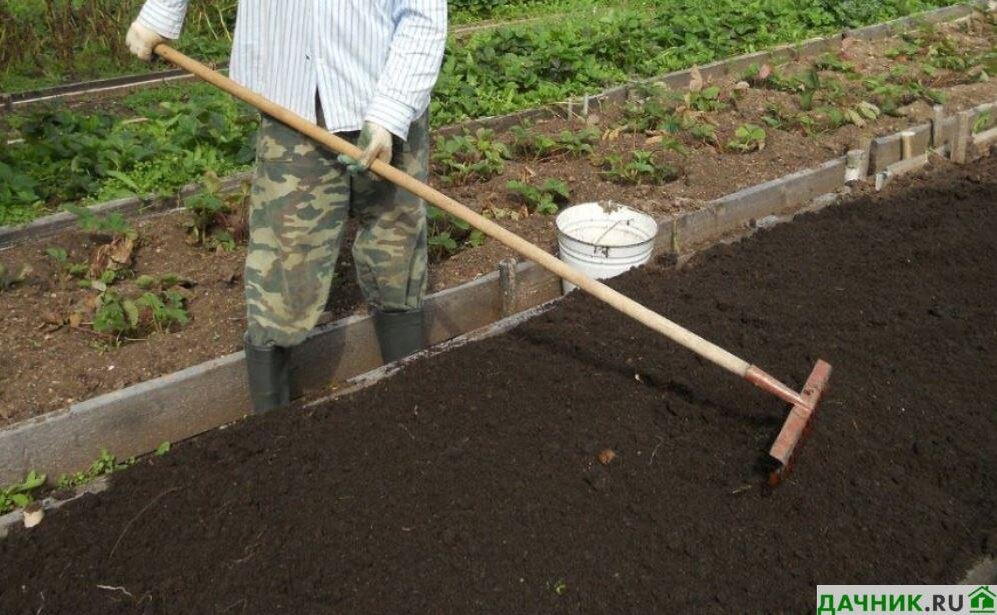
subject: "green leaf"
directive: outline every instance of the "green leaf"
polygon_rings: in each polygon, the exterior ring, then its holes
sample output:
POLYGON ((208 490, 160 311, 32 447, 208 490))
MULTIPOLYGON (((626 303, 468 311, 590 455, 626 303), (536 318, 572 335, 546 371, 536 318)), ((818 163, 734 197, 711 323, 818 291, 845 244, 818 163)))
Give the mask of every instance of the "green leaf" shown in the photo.
POLYGON ((45 252, 49 257, 58 262, 63 264, 68 261, 68 254, 66 250, 62 248, 56 247, 50 247, 45 250, 45 252))
POLYGON ((153 276, 144 274, 135 279, 135 283, 140 289, 147 290, 151 288, 156 284, 156 280, 153 276))
POLYGON ((137 326, 139 319, 139 309, 133 300, 124 300, 122 303, 122 307, 130 325, 133 327, 137 326))
POLYGON ((171 448, 171 443, 168 441, 163 441, 156 449, 155 454, 158 456, 162 456, 169 452, 171 448))
POLYGON ((105 173, 109 176, 118 180, 128 188, 137 194, 141 194, 144 192, 133 179, 125 174, 118 171, 110 170, 105 173))

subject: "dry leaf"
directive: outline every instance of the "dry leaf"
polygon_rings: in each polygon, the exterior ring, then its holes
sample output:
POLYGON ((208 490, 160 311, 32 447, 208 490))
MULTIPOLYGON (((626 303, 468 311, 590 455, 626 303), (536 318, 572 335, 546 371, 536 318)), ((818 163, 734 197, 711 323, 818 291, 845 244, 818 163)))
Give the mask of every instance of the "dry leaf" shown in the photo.
POLYGON ((79 312, 75 312, 70 315, 68 319, 69 325, 73 328, 78 328, 82 325, 83 317, 79 312))
POLYGON ((758 79, 763 80, 768 79, 768 77, 772 75, 773 69, 771 65, 767 64, 763 64, 760 69, 758 75, 758 79))
POLYGON ((704 79, 698 67, 693 67, 690 71, 690 81, 688 89, 693 92, 698 92, 702 90, 704 86, 704 79))
POLYGON ((132 256, 135 246, 135 240, 127 236, 120 236, 113 241, 110 245, 110 258, 112 263, 116 264, 115 270, 127 265, 131 262, 132 256))
POLYGON ((604 466, 608 466, 616 457, 616 453, 611 449, 605 449, 599 453, 598 458, 599 462, 604 466))

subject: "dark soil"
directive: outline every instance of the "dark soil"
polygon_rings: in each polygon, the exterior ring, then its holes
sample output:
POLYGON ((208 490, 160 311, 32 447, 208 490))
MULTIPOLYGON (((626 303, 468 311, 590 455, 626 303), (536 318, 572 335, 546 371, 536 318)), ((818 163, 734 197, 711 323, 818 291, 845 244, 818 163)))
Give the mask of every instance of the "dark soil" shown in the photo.
POLYGON ((614 286, 752 360, 799 388, 818 356, 835 365, 831 386, 795 472, 775 493, 765 490, 762 459, 789 408, 582 295, 574 294, 554 309, 508 334, 414 363, 389 380, 316 409, 281 411, 205 435, 115 476, 110 490, 54 511, 37 530, 16 532, 1 543, 0 613, 71 612, 544 612, 804 612, 812 610, 816 583, 956 583, 980 556, 997 553, 997 414, 994 410, 997 336, 997 158, 964 168, 944 167, 902 191, 864 197, 702 254, 681 271, 656 266, 620 277, 614 286), (607 448, 617 455, 606 467, 597 459, 607 448))

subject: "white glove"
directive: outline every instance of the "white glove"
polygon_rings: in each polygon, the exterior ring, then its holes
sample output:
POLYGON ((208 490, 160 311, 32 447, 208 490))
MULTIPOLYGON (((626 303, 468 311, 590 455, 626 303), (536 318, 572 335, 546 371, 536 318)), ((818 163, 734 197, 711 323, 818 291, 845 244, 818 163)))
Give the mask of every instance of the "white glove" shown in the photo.
POLYGON ((161 43, 167 42, 168 39, 162 36, 153 30, 136 21, 134 21, 129 29, 126 38, 126 43, 131 53, 143 60, 147 61, 151 60, 154 48, 161 43))
POLYGON ((339 157, 339 161, 347 167, 348 171, 355 174, 367 171, 376 159, 390 164, 393 152, 393 145, 392 134, 385 128, 375 123, 367 121, 364 125, 356 145, 364 152, 359 160, 343 155, 339 157))

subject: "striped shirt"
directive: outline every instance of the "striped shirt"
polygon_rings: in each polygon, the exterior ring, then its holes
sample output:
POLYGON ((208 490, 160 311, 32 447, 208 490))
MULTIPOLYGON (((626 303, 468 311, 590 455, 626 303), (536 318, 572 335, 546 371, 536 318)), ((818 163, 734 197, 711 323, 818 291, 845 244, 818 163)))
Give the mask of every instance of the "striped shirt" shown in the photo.
MULTIPOLYGON (((240 0, 230 63, 230 76, 237 82, 309 120, 316 121, 316 92, 320 98, 326 127, 333 132, 359 130, 365 120, 379 124, 405 140, 410 124, 427 110, 431 92, 438 76, 446 42, 447 0, 240 0)), ((146 0, 137 20, 166 38, 175 39, 180 35, 189 0, 146 0)))

